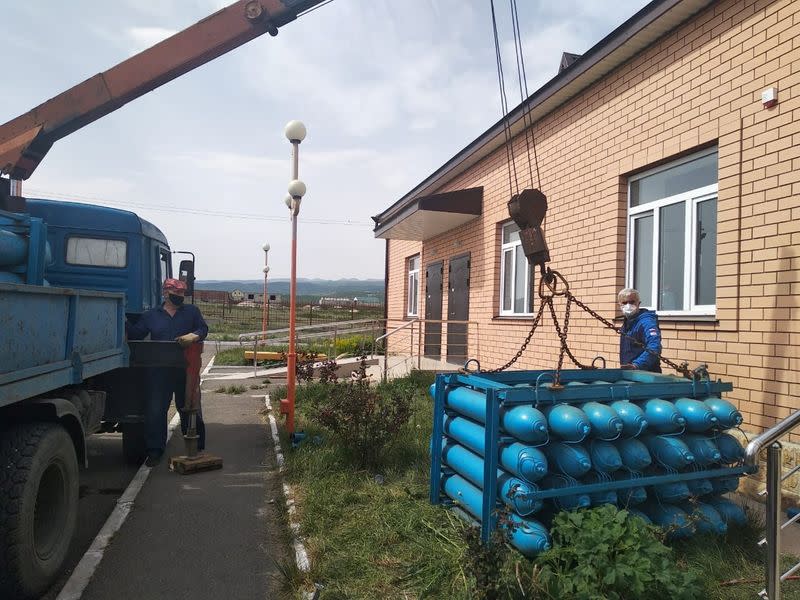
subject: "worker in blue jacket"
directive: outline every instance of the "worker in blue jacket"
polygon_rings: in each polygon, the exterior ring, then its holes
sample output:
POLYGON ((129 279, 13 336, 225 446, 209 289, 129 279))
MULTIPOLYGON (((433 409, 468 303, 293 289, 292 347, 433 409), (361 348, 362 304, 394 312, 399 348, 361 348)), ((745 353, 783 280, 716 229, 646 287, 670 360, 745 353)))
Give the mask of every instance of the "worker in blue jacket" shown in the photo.
POLYGON ((662 349, 661 336, 656 313, 651 310, 640 308, 641 299, 638 290, 631 288, 625 288, 618 293, 618 300, 624 319, 620 344, 620 364, 622 369, 635 369, 661 373, 659 357, 662 349))
MULTIPOLYGON (((184 299, 187 289, 186 284, 179 280, 167 278, 162 285, 164 300, 162 305, 143 314, 135 324, 126 323, 127 339, 140 340, 148 336, 155 341, 175 341, 184 348, 205 339, 208 333, 208 327, 197 306, 184 304, 184 299)), ((147 448, 146 466, 155 466, 161 459, 165 450, 167 435, 167 414, 174 393, 176 406, 180 414, 182 431, 185 436, 189 423, 182 411, 185 401, 186 373, 184 369, 159 367, 147 369, 148 398, 145 403, 145 440, 147 448)), ((197 415, 198 451, 205 448, 205 427, 200 410, 197 415)))

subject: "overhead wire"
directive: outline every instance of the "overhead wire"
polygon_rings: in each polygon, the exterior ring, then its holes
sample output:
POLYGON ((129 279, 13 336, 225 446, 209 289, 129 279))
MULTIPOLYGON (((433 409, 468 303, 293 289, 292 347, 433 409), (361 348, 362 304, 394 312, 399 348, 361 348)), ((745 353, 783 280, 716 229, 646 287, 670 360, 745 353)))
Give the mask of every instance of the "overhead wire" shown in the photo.
MULTIPOLYGON (((87 201, 127 209, 135 208, 162 212, 222 218, 282 222, 286 220, 285 216, 264 215, 223 211, 168 205, 155 205, 134 201, 118 201, 95 197, 46 191, 31 188, 27 188, 27 192, 53 199, 81 201, 87 201)), ((365 227, 370 227, 374 226, 366 222, 361 222, 345 220, 305 218, 302 222, 311 224, 365 227)))

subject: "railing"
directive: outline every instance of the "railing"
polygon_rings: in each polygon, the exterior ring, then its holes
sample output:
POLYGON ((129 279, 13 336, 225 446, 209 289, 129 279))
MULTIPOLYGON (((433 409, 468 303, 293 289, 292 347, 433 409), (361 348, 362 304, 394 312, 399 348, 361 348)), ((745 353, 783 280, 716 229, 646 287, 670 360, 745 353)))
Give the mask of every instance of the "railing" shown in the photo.
MULTIPOLYGON (((793 518, 785 523, 781 524, 781 482, 786 478, 781 475, 782 461, 782 447, 779 440, 800 425, 800 410, 757 437, 747 445, 745 456, 745 465, 752 467, 758 467, 758 455, 762 449, 767 448, 767 461, 766 488, 761 495, 766 494, 766 537, 761 541, 767 545, 765 576, 766 574, 766 587, 758 595, 769 600, 781 600, 781 582, 800 569, 800 562, 784 573, 780 575, 780 542, 782 529, 797 518, 793 518)), ((798 469, 794 468, 787 476, 798 469)))
POLYGON ((387 332, 375 340, 383 341, 385 345, 382 373, 382 379, 386 381, 389 372, 395 370, 404 371, 408 369, 409 363, 418 369, 435 370, 447 370, 463 364, 470 353, 479 354, 480 347, 479 325, 477 321, 411 318, 410 320, 392 319, 387 320, 387 332), (392 328, 393 322, 401 324, 392 328))
MULTIPOLYGON (((365 347, 371 346, 373 355, 376 351, 376 337, 378 333, 384 330, 385 323, 384 319, 360 319, 362 320, 342 321, 297 327, 295 331, 295 342, 323 341, 329 349, 327 358, 336 358, 336 347, 339 337, 355 334, 368 334, 368 338, 372 342, 366 342, 365 347)), ((253 349, 253 363, 254 373, 257 373, 257 356, 258 346, 277 345, 289 344, 289 328, 283 328, 239 334, 238 339, 241 347, 252 342, 253 349)))
MULTIPOLYGON (((479 326, 477 321, 443 320, 413 318, 409 320, 401 319, 366 319, 301 326, 296 328, 295 342, 317 342, 327 353, 327 357, 336 358, 337 339, 357 333, 364 336, 364 348, 371 348, 372 358, 384 353, 381 375, 383 381, 387 379, 390 371, 399 370, 406 371, 410 364, 418 369, 440 370, 452 368, 463 363, 469 353, 480 354, 479 326)), ((254 374, 258 372, 258 347, 288 344, 288 328, 249 332, 238 335, 240 346, 252 345, 254 374)))

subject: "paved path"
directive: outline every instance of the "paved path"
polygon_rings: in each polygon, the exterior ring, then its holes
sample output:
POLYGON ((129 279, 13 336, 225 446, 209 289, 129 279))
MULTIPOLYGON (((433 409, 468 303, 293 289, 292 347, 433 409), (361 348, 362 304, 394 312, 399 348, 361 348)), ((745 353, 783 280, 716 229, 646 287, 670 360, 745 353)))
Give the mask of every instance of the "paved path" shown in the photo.
MULTIPOLYGON (((128 518, 113 540, 83 596, 84 600, 105 600, 109 598, 136 598, 180 600, 282 598, 282 585, 277 564, 292 564, 280 511, 282 496, 270 435, 263 414, 263 398, 253 398, 250 391, 236 397, 205 391, 203 397, 204 416, 207 424, 208 450, 224 459, 223 470, 180 476, 169 471, 166 459, 152 471, 128 518)), ((183 454, 183 440, 177 431, 167 447, 167 455, 183 454)))

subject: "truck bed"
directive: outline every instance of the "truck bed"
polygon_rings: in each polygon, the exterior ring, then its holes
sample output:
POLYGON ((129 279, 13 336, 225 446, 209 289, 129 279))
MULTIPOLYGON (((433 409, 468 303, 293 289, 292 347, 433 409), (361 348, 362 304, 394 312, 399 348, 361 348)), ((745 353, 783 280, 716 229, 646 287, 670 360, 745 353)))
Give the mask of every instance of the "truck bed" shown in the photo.
POLYGON ((29 285, 0 283, 0 407, 43 394, 64 386, 78 384, 87 378, 128 365, 128 350, 124 337, 125 311, 123 294, 29 285))

